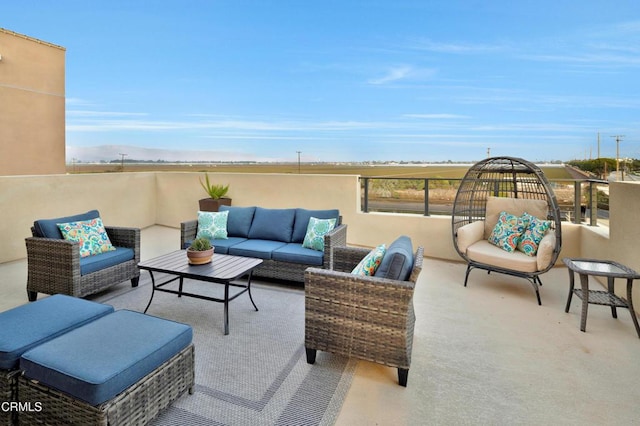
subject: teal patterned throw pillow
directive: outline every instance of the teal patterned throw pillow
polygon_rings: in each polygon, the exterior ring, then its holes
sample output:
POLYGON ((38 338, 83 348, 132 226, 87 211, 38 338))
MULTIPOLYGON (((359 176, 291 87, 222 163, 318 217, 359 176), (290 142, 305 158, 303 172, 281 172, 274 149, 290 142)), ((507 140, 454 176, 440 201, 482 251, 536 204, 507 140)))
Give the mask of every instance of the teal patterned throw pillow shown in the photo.
POLYGON ((547 220, 541 220, 525 212, 522 216, 523 221, 528 224, 517 245, 517 249, 529 256, 536 256, 540 242, 550 227, 551 222, 547 220))
POLYGON ((210 239, 228 239, 227 227, 227 223, 229 211, 215 212, 208 212, 198 211, 198 228, 196 238, 202 237, 210 239))
POLYGON ((353 274, 364 276, 373 276, 381 263, 384 256, 386 252, 386 248, 385 244, 381 244, 366 255, 352 271, 352 275, 353 274))
POLYGON ((319 219, 314 217, 310 217, 306 233, 302 246, 308 248, 319 251, 324 251, 324 236, 334 229, 337 220, 336 218, 328 219, 319 219))
POLYGON ((78 242, 80 246, 80 256, 85 257, 116 250, 111 243, 104 226, 100 218, 96 218, 90 220, 56 224, 65 240, 78 242))
POLYGON ((508 252, 514 252, 523 233, 527 225, 522 218, 502 211, 499 216, 497 223, 488 239, 488 242, 497 246, 508 252))

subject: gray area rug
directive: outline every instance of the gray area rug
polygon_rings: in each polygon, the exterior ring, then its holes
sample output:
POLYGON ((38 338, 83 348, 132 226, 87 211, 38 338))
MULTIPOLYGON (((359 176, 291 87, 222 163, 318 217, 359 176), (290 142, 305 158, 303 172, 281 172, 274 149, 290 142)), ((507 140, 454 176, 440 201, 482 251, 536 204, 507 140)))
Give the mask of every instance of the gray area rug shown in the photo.
MULTIPOLYGON (((336 420, 353 377, 356 361, 319 351, 315 365, 306 364, 304 345, 304 293, 302 289, 255 282, 252 285, 252 296, 260 311, 255 311, 246 293, 229 303, 230 334, 225 337, 223 326, 223 304, 165 293, 156 292, 147 314, 188 324, 193 327, 196 363, 196 385, 194 395, 185 394, 155 420, 154 425, 333 425, 336 420)), ((111 291, 95 296, 93 300, 109 304, 117 309, 144 310, 151 295, 150 279, 147 272, 142 272, 139 288, 134 289, 126 282, 111 291)), ((222 298, 224 286, 185 279, 184 291, 222 298)))

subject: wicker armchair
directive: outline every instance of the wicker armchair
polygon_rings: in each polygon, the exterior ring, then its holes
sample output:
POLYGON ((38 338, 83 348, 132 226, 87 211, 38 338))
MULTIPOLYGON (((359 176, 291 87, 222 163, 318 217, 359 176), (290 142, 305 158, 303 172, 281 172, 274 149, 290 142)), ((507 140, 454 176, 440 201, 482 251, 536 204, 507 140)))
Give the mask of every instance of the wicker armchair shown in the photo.
POLYGON ((40 237, 36 229, 32 226, 31 231, 33 236, 25 239, 27 254, 28 269, 27 292, 29 301, 36 301, 37 293, 54 294, 60 293, 76 297, 83 297, 98 292, 127 280, 131 280, 132 288, 138 285, 140 273, 137 265, 140 261, 140 229, 136 228, 114 227, 104 226, 112 244, 117 247, 128 248, 134 250, 134 258, 112 266, 82 275, 80 261, 79 244, 62 239, 40 237))
POLYGON ((305 271, 305 343, 307 363, 314 364, 317 350, 358 358, 393 367, 398 369, 398 381, 401 386, 406 386, 411 359, 415 318, 413 306, 413 292, 423 264, 423 247, 419 247, 415 253, 413 266, 408 281, 401 281, 369 276, 361 276, 350 273, 357 264, 369 253, 368 249, 349 247, 335 247, 333 255, 333 270, 310 268, 305 271))

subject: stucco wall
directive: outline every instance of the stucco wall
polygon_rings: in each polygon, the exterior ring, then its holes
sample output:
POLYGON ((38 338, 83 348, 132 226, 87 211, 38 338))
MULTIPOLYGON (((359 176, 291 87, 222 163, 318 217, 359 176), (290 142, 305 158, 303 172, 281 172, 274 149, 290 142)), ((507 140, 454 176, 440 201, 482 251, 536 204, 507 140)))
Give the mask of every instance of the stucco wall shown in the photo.
POLYGON ((65 172, 65 49, 61 47, 9 31, 0 28, 0 108, 0 175, 56 174, 65 172))

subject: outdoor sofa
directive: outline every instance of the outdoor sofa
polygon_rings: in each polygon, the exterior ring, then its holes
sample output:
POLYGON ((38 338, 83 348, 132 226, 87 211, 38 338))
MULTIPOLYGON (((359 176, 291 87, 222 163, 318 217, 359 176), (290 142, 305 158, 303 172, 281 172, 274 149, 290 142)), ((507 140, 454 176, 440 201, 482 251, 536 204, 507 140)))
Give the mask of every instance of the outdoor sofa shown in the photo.
MULTIPOLYGON (((337 209, 311 210, 301 208, 273 209, 254 207, 221 206, 220 211, 214 214, 226 216, 226 238, 210 238, 215 249, 214 253, 251 257, 263 259, 263 263, 253 271, 253 276, 298 282, 304 282, 304 271, 309 267, 330 268, 333 248, 346 246, 347 225, 341 223, 341 217, 337 209), (304 246, 310 232, 309 222, 326 224, 326 220, 335 219, 334 228, 322 236, 322 247, 309 248, 304 246)), ((181 234, 180 247, 186 249, 199 233, 199 219, 181 223, 181 234)), ((203 219, 209 212, 199 212, 201 229, 203 219)))

